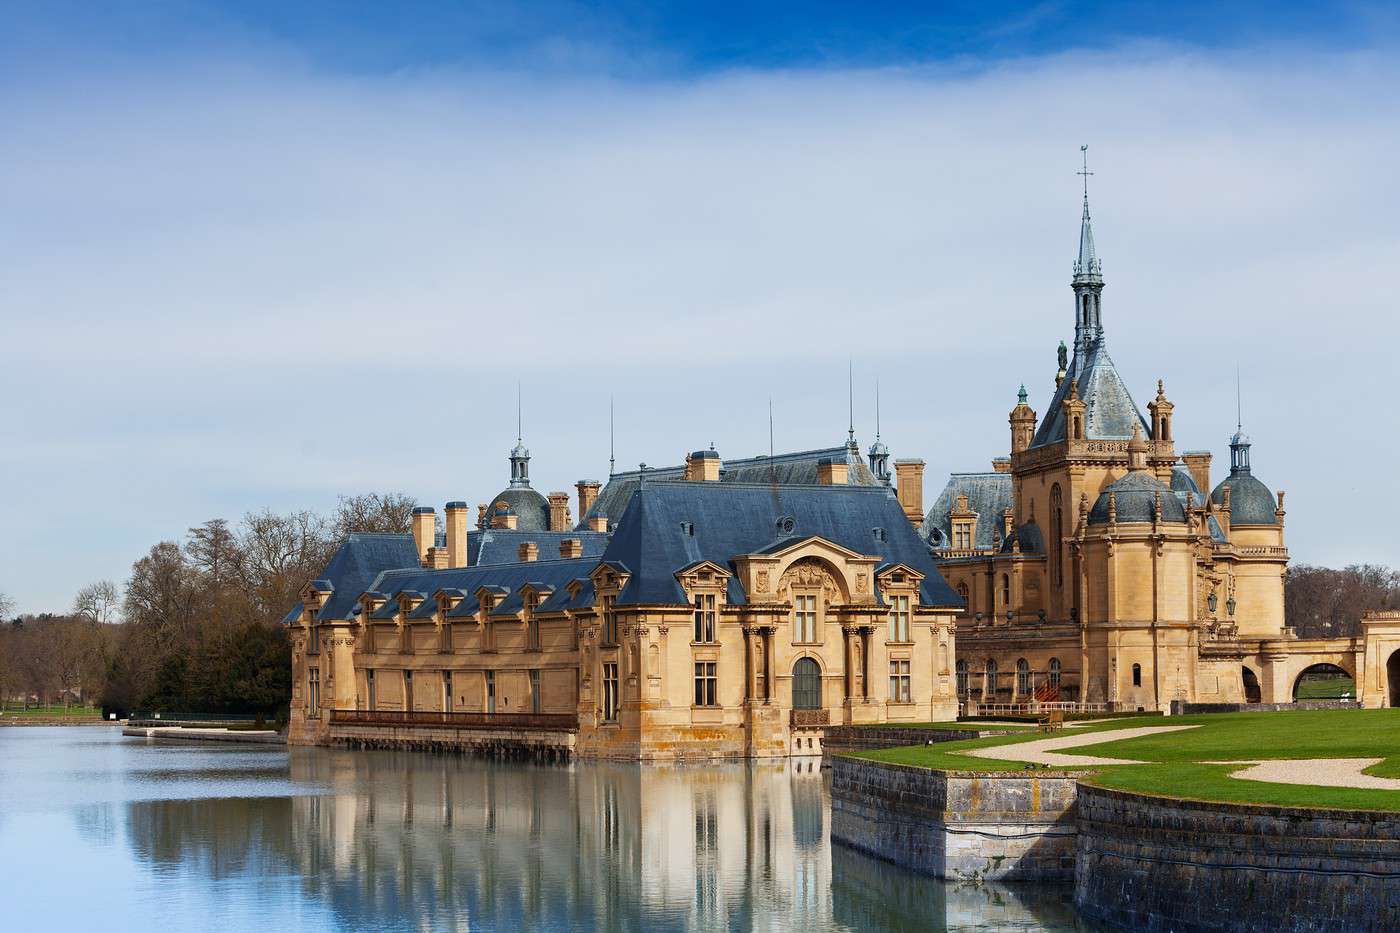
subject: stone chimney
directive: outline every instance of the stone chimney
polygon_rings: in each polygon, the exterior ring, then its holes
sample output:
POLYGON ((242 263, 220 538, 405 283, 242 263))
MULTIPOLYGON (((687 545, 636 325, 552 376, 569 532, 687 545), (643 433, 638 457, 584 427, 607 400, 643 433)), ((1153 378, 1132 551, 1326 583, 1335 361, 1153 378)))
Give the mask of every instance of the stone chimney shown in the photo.
POLYGON ((434 546, 429 552, 428 565, 435 569, 448 569, 450 565, 450 553, 447 547, 434 546))
POLYGON ((430 507, 415 507, 412 514, 412 533, 420 564, 425 566, 429 566, 429 551, 435 544, 435 511, 430 507))
POLYGON ((585 520, 589 512, 597 500, 599 494, 600 482, 591 480, 578 480, 576 484, 580 521, 585 520))
POLYGON ((454 501, 446 504, 445 510, 446 518, 446 547, 448 568, 458 568, 467 566, 468 561, 467 538, 467 526, 469 510, 467 503, 463 501, 454 501))
POLYGON ((560 557, 563 559, 574 559, 583 557, 583 549, 581 540, 577 538, 567 538, 560 541, 560 557))
POLYGON ((549 511, 549 531, 567 531, 572 523, 569 511, 569 496, 567 492, 553 492, 548 495, 549 511))
POLYGON ((535 562, 538 558, 538 543, 531 541, 527 541, 521 543, 518 547, 518 559, 522 562, 535 562))
POLYGON ((518 516, 506 503, 501 503, 492 514, 491 527, 498 530, 516 530, 518 526, 518 516))
POLYGON ((848 485, 848 463, 843 459, 839 460, 830 458, 822 458, 817 465, 817 482, 822 485, 848 485))
POLYGON ((924 520, 923 498, 923 477, 925 462, 920 459, 902 459, 895 462, 896 476, 896 496, 908 519, 917 526, 924 520))
POLYGON ((1204 496, 1210 496, 1212 489, 1210 482, 1210 468, 1212 460, 1212 452, 1199 450, 1189 450, 1183 454, 1182 459, 1196 484, 1204 496))
POLYGON ((994 473, 1010 473, 1012 466, 1011 459, 1007 457, 998 457, 993 459, 991 463, 994 473))
POLYGON ((604 532, 608 531, 608 519, 606 515, 602 514, 598 514, 589 519, 588 524, 589 531, 604 532))
POLYGON ((717 452, 713 448, 706 450, 692 452, 687 460, 687 478, 696 481, 715 482, 719 481, 722 462, 717 452))

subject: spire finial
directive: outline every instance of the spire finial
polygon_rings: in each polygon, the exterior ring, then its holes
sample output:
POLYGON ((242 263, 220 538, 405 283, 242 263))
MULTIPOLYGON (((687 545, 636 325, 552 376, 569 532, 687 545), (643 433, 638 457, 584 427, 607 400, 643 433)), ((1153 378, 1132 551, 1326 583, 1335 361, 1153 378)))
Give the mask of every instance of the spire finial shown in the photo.
POLYGON ((848 447, 854 448, 857 446, 854 433, 853 382, 853 358, 848 358, 848 447))
POLYGON ((521 383, 517 380, 517 443, 520 444, 523 440, 523 413, 521 383))
POLYGON ((609 404, 609 433, 610 449, 609 472, 610 478, 615 472, 615 430, 614 407, 614 396, 610 395, 609 404))
POLYGON ((1088 177, 1095 174, 1087 169, 1087 156, 1088 144, 1082 144, 1080 148, 1081 150, 1083 165, 1081 172, 1077 173, 1083 177, 1083 193, 1086 218, 1088 213, 1087 182, 1088 177))
POLYGON ((1237 433, 1242 433, 1242 409, 1241 392, 1240 369, 1237 363, 1236 371, 1237 393, 1237 433))
POLYGON ((880 385, 879 378, 877 377, 875 390, 876 398, 875 414, 876 422, 876 441, 880 441, 880 385))
POLYGON ((770 481, 776 485, 776 475, 774 461, 774 439, 773 416, 773 408, 772 399, 770 395, 768 402, 768 412, 770 443, 769 463, 770 481))
POLYGON ((1018 403, 1023 405, 1027 403, 1028 394, 1024 384, 1021 384, 1018 394, 1018 403))

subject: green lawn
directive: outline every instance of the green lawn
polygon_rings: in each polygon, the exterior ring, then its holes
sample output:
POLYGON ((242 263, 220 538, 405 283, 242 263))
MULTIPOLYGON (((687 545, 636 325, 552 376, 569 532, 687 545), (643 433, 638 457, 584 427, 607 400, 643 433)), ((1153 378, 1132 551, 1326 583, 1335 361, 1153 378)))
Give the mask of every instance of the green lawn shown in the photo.
MULTIPOLYGON (((1194 725, 1198 728, 1095 745, 1081 750, 1085 755, 1141 761, 1149 764, 1084 768, 1088 783, 1132 791, 1208 800, 1400 811, 1400 791, 1318 787, 1237 780, 1228 776, 1234 767, 1201 762, 1326 758, 1382 758, 1382 762, 1368 772, 1381 777, 1400 777, 1400 709, 1375 710, 1327 710, 1185 716, 1151 720, 1134 719, 1090 725, 1064 734, 1082 734, 1128 728, 1194 725)), ((975 758, 957 753, 962 749, 1011 745, 1043 737, 1035 734, 992 737, 927 746, 862 752, 860 758, 955 771, 1027 770, 1023 762, 975 758)))
POLYGON ((27 711, 16 704, 15 706, 5 706, 1 711, 4 718, 88 718, 101 719, 101 713, 99 709, 82 706, 67 706, 57 705, 37 707, 30 707, 27 711))

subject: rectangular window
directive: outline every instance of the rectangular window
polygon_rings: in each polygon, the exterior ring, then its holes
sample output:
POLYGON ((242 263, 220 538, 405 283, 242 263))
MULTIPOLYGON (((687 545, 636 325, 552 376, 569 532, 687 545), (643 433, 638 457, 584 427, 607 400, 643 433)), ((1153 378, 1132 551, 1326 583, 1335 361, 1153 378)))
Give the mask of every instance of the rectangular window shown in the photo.
POLYGON ((308 672, 308 707, 307 714, 309 718, 319 718, 321 705, 320 686, 320 673, 318 667, 309 667, 308 672))
POLYGON ((911 703, 910 674, 910 660, 891 660, 890 665, 890 699, 897 703, 911 703))
POLYGON ((371 711, 376 710, 375 671, 371 669, 366 669, 367 698, 367 709, 371 711))
POLYGON ((717 706, 717 661, 694 662, 695 701, 695 706, 717 706))
POLYGON ((404 683, 404 709, 407 711, 413 711, 413 688, 412 671, 405 670, 403 673, 404 683))
POLYGON ((889 642, 910 642, 910 598, 906 595, 902 596, 895 596, 890 599, 891 607, 889 618, 889 642))
POLYGON ((452 672, 448 671, 442 671, 443 693, 443 710, 450 712, 453 708, 452 672))
POLYGON ((794 641, 799 642, 814 642, 816 638, 816 595, 796 594, 794 598, 794 641))
POLYGON ((607 662, 602 665, 603 671, 603 720, 613 722, 617 720, 620 706, 618 691, 618 666, 616 662, 607 662))
POLYGON ((493 714, 496 712, 496 694, 495 671, 485 671, 486 683, 486 712, 493 714))
POLYGON ((615 596, 609 595, 601 597, 602 631, 602 645, 614 645, 618 643, 618 633, 616 613, 614 608, 615 604, 615 596))
POLYGON ((541 711, 541 672, 537 669, 531 669, 529 673, 531 696, 531 712, 538 715, 541 711))
POLYGON ((714 594, 698 594, 695 599, 693 640, 698 643, 712 643, 716 641, 716 598, 714 594))

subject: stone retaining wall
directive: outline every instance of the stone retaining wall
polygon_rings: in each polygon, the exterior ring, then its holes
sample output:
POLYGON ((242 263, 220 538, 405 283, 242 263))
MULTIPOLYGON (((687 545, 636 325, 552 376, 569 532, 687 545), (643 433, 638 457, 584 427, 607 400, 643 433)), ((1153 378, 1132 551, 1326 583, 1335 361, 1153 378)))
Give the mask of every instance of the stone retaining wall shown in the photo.
POLYGON ((1171 715, 1183 715, 1207 713, 1271 712, 1299 710, 1361 709, 1361 702, 1354 700, 1313 700, 1288 703, 1190 703, 1174 699, 1171 703, 1171 715))
POLYGON ((839 757, 831 759, 832 839, 921 872, 952 880, 1065 881, 1074 877, 1075 835, 1074 818, 1075 778, 1061 774, 1031 775, 1014 772, 1001 774, 945 772, 839 757))
POLYGON ((1011 734, 1020 730, 995 728, 980 730, 927 727, 873 726, 833 726, 825 728, 822 743, 823 750, 828 756, 858 751, 921 745, 932 743, 967 740, 981 737, 1011 734))
POLYGON ((1077 801, 1078 831, 1075 902, 1085 915, 1133 930, 1166 931, 1222 930, 1327 931, 1400 929, 1400 813, 1335 811, 1198 802, 1147 796, 1081 785, 1077 801))
POLYGON ((437 752, 463 753, 486 757, 535 759, 550 761, 570 760, 573 756, 577 733, 564 731, 453 728, 449 726, 433 727, 373 725, 331 725, 329 744, 336 747, 362 749, 400 749, 437 752))

